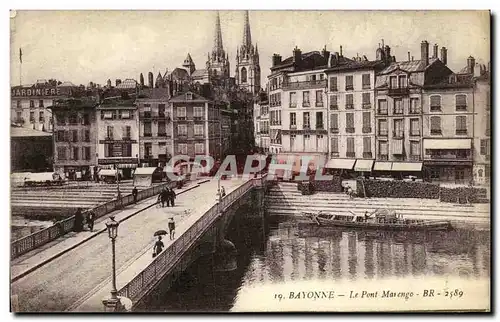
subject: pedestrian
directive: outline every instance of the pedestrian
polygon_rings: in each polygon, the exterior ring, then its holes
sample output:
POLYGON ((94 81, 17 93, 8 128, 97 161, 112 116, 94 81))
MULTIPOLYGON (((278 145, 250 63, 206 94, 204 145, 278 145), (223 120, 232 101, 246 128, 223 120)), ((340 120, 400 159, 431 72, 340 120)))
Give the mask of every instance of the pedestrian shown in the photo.
POLYGON ((350 199, 354 198, 353 197, 353 191, 351 187, 349 185, 347 188, 347 194, 348 194, 350 199))
POLYGON ((88 213, 87 218, 86 220, 90 231, 92 232, 93 230, 95 219, 95 215, 93 211, 91 209, 88 213))
POLYGON ((221 197, 224 197, 226 195, 224 186, 221 186, 221 197))
POLYGON ((161 207, 163 208, 165 206, 166 196, 166 191, 164 187, 160 193, 161 207))
POLYGON ((163 250, 164 244, 162 241, 162 237, 160 236, 158 236, 158 239, 155 244, 153 248, 153 258, 157 256, 163 250))
POLYGON ((79 232, 83 230, 83 221, 84 219, 81 208, 78 208, 74 216, 75 217, 74 222, 74 230, 75 232, 79 232))
POLYGON ((138 191, 136 187, 134 186, 133 190, 132 191, 133 199, 135 204, 137 201, 137 197, 138 191))
POLYGON ((171 217, 169 223, 168 221, 168 225, 170 236, 170 240, 172 240, 176 237, 174 236, 175 234, 175 223, 173 217, 171 217))
POLYGON ((176 197, 176 193, 174 192, 173 188, 170 188, 169 191, 168 197, 170 201, 170 204, 173 208, 175 205, 174 201, 176 197))

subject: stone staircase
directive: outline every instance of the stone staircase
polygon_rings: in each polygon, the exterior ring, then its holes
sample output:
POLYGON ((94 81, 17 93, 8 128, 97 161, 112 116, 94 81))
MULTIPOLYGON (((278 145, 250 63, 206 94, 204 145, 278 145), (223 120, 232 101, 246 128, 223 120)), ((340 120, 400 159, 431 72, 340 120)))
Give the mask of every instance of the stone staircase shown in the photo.
POLYGON ((312 195, 302 195, 297 189, 297 183, 288 183, 282 182, 270 188, 266 196, 266 207, 270 215, 291 215, 300 216, 302 211, 321 211, 345 215, 353 214, 362 215, 367 211, 371 212, 379 208, 392 210, 409 218, 441 219, 466 221, 489 222, 490 217, 489 204, 462 205, 442 202, 432 199, 409 199, 387 198, 358 198, 350 199, 346 194, 338 193, 318 192, 312 195))

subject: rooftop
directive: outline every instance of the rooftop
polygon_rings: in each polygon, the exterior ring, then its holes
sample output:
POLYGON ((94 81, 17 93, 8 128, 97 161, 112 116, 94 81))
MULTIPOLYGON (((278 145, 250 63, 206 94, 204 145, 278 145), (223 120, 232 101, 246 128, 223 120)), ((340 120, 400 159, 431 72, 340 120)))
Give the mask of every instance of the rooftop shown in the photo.
POLYGON ((23 127, 11 126, 10 135, 12 137, 51 137, 52 133, 31 129, 23 127))
POLYGON ((397 69, 412 73, 413 72, 421 72, 427 69, 428 68, 437 61, 440 59, 436 58, 431 58, 429 59, 429 63, 430 64, 426 65, 424 60, 403 61, 401 62, 394 62, 380 72, 380 74, 387 74, 392 72, 397 69))
POLYGON ((168 90, 168 88, 148 88, 146 89, 142 89, 139 93, 137 98, 140 99, 153 99, 160 100, 165 99, 163 100, 168 100, 170 97, 168 90))
POLYGON ((116 86, 117 89, 129 89, 136 88, 138 84, 136 80, 132 79, 125 79, 123 82, 116 86))
POLYGON ((300 64, 294 63, 294 58, 295 57, 291 56, 287 58, 280 63, 273 67, 271 67, 271 70, 274 70, 287 67, 294 66, 294 72, 305 70, 311 70, 325 68, 327 67, 327 59, 318 51, 310 51, 312 52, 301 53, 301 60, 300 64))
POLYGON ((192 92, 185 92, 170 99, 169 101, 172 102, 202 102, 204 103, 209 101, 209 100, 200 95, 197 94, 192 92), (192 99, 188 99, 188 94, 192 94, 192 99))
POLYGON ((324 72, 339 71, 347 70, 368 69, 373 69, 378 67, 382 67, 384 63, 382 60, 376 61, 356 61, 343 57, 339 57, 339 63, 335 66, 329 68, 324 72))

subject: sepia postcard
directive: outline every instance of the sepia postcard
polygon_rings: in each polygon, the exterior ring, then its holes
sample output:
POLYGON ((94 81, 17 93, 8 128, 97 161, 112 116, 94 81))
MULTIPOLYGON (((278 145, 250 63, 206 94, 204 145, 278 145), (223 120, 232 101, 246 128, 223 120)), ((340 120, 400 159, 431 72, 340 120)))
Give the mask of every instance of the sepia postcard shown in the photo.
POLYGON ((10 310, 15 313, 60 312, 490 312, 491 294, 491 116, 490 11, 172 11, 46 11, 10 10, 10 167, 10 310))

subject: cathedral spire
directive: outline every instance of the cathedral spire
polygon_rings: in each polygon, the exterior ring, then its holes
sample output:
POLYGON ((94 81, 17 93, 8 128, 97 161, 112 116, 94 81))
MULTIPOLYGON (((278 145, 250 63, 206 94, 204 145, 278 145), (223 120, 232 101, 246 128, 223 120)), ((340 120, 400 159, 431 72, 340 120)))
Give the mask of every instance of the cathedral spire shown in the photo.
POLYGON ((252 44, 251 39, 251 35, 249 19, 249 14, 248 10, 245 11, 244 26, 243 41, 242 45, 249 49, 250 48, 252 44))
POLYGON ((219 12, 217 11, 216 19, 215 32, 214 41, 214 45, 213 52, 218 54, 223 53, 223 49, 222 34, 221 29, 219 12))

